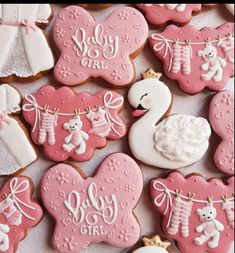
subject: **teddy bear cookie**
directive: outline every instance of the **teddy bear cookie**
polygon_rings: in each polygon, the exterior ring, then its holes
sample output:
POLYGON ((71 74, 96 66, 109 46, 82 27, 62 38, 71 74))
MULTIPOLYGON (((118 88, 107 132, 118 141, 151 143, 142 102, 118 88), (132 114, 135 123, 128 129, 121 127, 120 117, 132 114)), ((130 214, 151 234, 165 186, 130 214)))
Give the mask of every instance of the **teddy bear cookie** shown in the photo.
POLYGON ((42 30, 39 27, 43 28, 48 25, 52 15, 52 10, 49 4, 0 4, 0 35, 1 39, 0 62, 0 81, 9 83, 18 80, 31 81, 40 77, 54 66, 54 60, 52 52, 44 35, 42 30))
POLYGON ((143 74, 143 80, 137 82, 129 89, 128 98, 129 102, 135 109, 132 115, 138 117, 142 116, 142 118, 136 121, 131 127, 129 133, 129 142, 130 148, 134 156, 139 160, 147 164, 167 169, 173 169, 185 167, 199 160, 204 154, 208 147, 208 142, 211 132, 210 126, 207 120, 203 118, 184 114, 176 114, 166 117, 169 113, 172 105, 172 95, 168 87, 158 79, 161 77, 161 73, 155 73, 151 68, 143 74))
POLYGON ((95 21, 93 17, 84 9, 78 6, 70 6, 63 9, 56 18, 53 31, 55 41, 61 53, 61 55, 54 69, 54 75, 57 81, 66 85, 78 85, 87 81, 91 77, 100 77, 112 85, 119 87, 128 85, 135 79, 135 70, 134 65, 131 59, 135 55, 141 50, 147 40, 148 32, 148 26, 143 15, 137 9, 130 7, 123 7, 115 9, 104 21, 95 21))
POLYGON ((234 93, 229 90, 223 90, 215 95, 212 100, 210 104, 209 113, 209 119, 212 127, 215 132, 221 137, 222 141, 219 145, 215 153, 214 157, 214 161, 217 168, 226 173, 233 175, 234 173, 234 93))
POLYGON ((43 202, 46 208, 56 221, 56 225, 52 239, 53 245, 58 252, 69 253, 76 253, 86 248, 93 243, 105 242, 113 247, 124 248, 132 246, 139 240, 140 234, 140 226, 133 213, 133 210, 137 204, 143 188, 143 178, 141 170, 135 161, 128 156, 122 153, 114 153, 105 158, 98 169, 97 174, 93 177, 84 178, 78 170, 70 165, 66 164, 59 164, 51 168, 44 177, 41 186, 41 193, 43 202))
POLYGON ((8 180, 4 185, 1 190, 0 209, 0 252, 8 253, 12 253, 16 251, 18 243, 23 240, 27 233, 27 229, 36 226, 40 221, 43 215, 43 212, 41 208, 37 203, 32 200, 32 196, 31 181, 26 177, 15 177, 8 180))
POLYGON ((64 161, 70 158, 76 161, 88 161, 93 155, 95 148, 103 148, 106 144, 108 139, 116 140, 122 138, 126 132, 126 126, 118 115, 123 106, 124 98, 116 92, 110 91, 102 91, 93 96, 89 93, 83 92, 76 94, 68 87, 63 87, 57 90, 49 84, 41 88, 37 93, 31 94, 26 94, 23 103, 23 115, 25 119, 31 126, 31 136, 34 143, 38 145, 43 145, 46 155, 51 159, 55 161, 64 161))
POLYGON ((27 166, 32 163, 37 159, 37 155, 27 136, 23 125, 20 120, 12 117, 11 115, 19 112, 21 109, 19 105, 21 101, 20 95, 15 89, 5 83, 0 86, 0 176, 13 174, 27 166))
POLYGON ((168 253, 168 251, 166 249, 170 246, 170 242, 166 241, 162 241, 160 237, 158 235, 151 238, 149 239, 145 237, 143 238, 144 246, 132 252, 135 253, 168 253))
POLYGON ((154 53, 159 59, 163 61, 163 68, 165 73, 169 78, 178 82, 180 88, 186 93, 193 94, 200 92, 206 87, 214 91, 218 91, 225 87, 230 77, 234 77, 234 38, 233 34, 234 28, 234 23, 226 23, 215 29, 206 27, 200 30, 193 26, 189 25, 182 27, 178 27, 173 25, 167 26, 163 32, 159 33, 153 33, 149 38, 150 47, 152 48, 154 53))
POLYGON ((141 10, 144 13, 145 17, 149 23, 154 25, 161 26, 166 24, 169 22, 174 22, 181 25, 184 25, 190 21, 193 15, 194 15, 201 10, 201 4, 136 4, 137 8, 141 10))
POLYGON ((163 215, 162 226, 164 232, 166 236, 177 241, 177 245, 182 253, 202 253, 206 252, 211 253, 228 253, 232 244, 234 236, 234 177, 230 177, 225 185, 221 180, 213 178, 207 181, 201 175, 191 174, 186 178, 180 173, 176 171, 169 174, 166 179, 156 178, 151 181, 150 189, 150 193, 153 204, 157 211, 163 215))

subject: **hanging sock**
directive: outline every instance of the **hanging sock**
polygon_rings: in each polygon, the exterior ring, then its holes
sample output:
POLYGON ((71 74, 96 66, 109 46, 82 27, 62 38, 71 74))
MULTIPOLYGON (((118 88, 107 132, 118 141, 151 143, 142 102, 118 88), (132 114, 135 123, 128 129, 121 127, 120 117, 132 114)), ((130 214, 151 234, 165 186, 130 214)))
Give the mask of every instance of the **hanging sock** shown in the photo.
POLYGON ((222 50, 228 62, 234 63, 234 38, 231 36, 230 36, 225 40, 220 40, 217 45, 217 46, 221 47, 222 50))
POLYGON ((227 218, 228 221, 231 228, 234 229, 234 200, 225 200, 225 201, 222 205, 222 209, 225 210, 227 218))
POLYGON ((179 41, 176 41, 173 46, 172 66, 171 71, 173 73, 178 73, 180 71, 181 67, 181 47, 178 42, 179 41))

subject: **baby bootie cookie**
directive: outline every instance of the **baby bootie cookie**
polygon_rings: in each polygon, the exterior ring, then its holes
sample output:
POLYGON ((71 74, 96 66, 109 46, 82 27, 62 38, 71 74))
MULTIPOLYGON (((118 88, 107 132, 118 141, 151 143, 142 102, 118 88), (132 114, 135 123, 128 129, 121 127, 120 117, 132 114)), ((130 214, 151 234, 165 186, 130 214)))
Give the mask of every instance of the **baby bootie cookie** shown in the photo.
POLYGON ((44 205, 50 214, 54 217, 56 224, 52 240, 53 246, 58 252, 69 253, 76 253, 86 248, 93 243, 104 242, 112 246, 120 248, 126 248, 132 246, 139 240, 140 234, 140 226, 135 217, 133 211, 139 199, 143 186, 143 177, 140 168, 133 159, 126 155, 121 153, 115 153, 110 155, 103 161, 98 169, 97 174, 93 177, 84 178, 80 172, 75 168, 68 164, 59 164, 51 168, 44 177, 41 187, 41 192, 44 205))

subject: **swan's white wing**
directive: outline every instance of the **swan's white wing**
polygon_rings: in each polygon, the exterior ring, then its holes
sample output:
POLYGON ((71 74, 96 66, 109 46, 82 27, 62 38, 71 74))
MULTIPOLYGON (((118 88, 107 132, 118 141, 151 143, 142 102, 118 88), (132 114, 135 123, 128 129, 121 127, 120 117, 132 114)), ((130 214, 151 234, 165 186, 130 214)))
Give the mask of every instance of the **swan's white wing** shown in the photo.
POLYGON ((155 140, 155 148, 162 156, 166 157, 171 160, 182 162, 189 161, 195 154, 199 153, 208 141, 211 133, 210 125, 206 119, 200 117, 196 117, 182 114, 177 114, 169 117, 161 122, 156 126, 156 130, 154 138, 155 140))

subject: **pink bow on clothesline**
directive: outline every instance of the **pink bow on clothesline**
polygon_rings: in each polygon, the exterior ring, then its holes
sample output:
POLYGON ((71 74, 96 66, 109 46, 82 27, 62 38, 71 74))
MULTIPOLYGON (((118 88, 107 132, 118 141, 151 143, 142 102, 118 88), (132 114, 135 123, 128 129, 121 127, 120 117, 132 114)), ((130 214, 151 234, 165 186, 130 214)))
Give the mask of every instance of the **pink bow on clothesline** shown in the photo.
POLYGON ((29 34, 30 32, 30 30, 36 31, 36 27, 35 22, 34 22, 30 19, 26 18, 28 19, 24 19, 22 22, 23 26, 24 25, 26 29, 26 34, 29 34))
POLYGON ((10 120, 8 116, 8 113, 7 112, 3 112, 1 113, 0 114, 0 130, 3 130, 5 128, 4 124, 10 125, 8 124, 10 124, 10 120))

